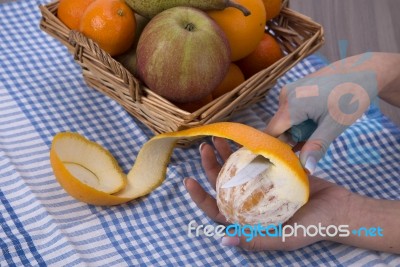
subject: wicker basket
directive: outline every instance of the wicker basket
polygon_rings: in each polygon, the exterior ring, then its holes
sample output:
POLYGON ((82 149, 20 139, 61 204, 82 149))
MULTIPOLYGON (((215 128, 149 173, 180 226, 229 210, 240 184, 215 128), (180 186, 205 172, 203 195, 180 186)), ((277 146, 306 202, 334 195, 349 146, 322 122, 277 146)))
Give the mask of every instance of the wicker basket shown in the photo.
POLYGON ((42 17, 40 24, 41 29, 64 44, 74 56, 76 62, 81 65, 84 79, 88 85, 116 100, 132 115, 146 125, 155 133, 169 132, 219 121, 227 121, 233 113, 250 105, 264 98, 269 89, 274 86, 278 78, 302 59, 315 51, 322 45, 324 40, 322 27, 307 17, 292 10, 288 6, 288 1, 284 1, 281 13, 276 19, 268 22, 268 29, 274 33, 286 54, 286 56, 268 68, 263 70, 248 79, 232 91, 222 96, 194 112, 190 113, 179 108, 167 100, 148 89, 121 64, 104 51, 95 43, 78 32, 69 30, 56 16, 58 5, 57 1, 44 6, 40 6, 42 17))

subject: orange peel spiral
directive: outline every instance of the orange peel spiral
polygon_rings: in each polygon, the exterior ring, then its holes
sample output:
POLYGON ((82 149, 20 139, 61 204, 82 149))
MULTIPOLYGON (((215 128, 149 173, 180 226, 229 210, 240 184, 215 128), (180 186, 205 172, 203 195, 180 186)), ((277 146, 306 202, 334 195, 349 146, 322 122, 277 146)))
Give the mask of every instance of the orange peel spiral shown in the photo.
POLYGON ((284 167, 290 175, 282 179, 287 179, 295 185, 303 188, 305 201, 308 197, 308 178, 297 157, 292 151, 290 146, 277 139, 249 126, 243 124, 231 122, 219 122, 184 130, 156 135, 144 144, 139 152, 131 170, 125 175, 111 154, 99 145, 76 133, 64 132, 56 134, 53 139, 50 151, 50 161, 56 178, 65 191, 78 200, 95 205, 117 205, 147 195, 159 186, 164 181, 168 164, 173 150, 177 141, 183 138, 191 140, 203 136, 214 136, 229 139, 246 148, 255 154, 262 155, 273 163, 284 167))

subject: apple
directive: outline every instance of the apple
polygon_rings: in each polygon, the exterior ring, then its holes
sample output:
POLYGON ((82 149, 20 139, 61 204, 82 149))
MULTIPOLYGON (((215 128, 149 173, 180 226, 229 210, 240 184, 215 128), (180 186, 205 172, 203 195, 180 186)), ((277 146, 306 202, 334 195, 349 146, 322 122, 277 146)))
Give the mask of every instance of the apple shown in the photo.
POLYGON ((228 41, 224 33, 218 25, 204 12, 194 8, 180 6, 165 10, 157 15, 147 24, 140 37, 137 48, 137 69, 139 78, 153 91, 171 101, 178 103, 185 103, 199 100, 210 94, 219 84, 227 73, 230 63, 230 49, 228 41))

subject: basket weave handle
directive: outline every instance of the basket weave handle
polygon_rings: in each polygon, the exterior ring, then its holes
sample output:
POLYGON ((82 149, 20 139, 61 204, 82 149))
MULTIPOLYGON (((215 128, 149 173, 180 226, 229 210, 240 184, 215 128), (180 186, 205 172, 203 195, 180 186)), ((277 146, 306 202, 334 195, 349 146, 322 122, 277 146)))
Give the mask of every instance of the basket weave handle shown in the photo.
MULTIPOLYGON (((140 103, 143 92, 140 82, 120 63, 110 56, 110 55, 100 48, 98 44, 80 32, 73 30, 69 32, 68 40, 70 44, 74 47, 74 59, 83 63, 83 61, 90 57, 94 58, 94 62, 99 61, 103 64, 98 64, 99 69, 96 70, 101 72, 101 67, 105 73, 105 75, 111 73, 128 85, 130 94, 134 102, 139 101, 140 103), (86 58, 82 56, 85 53, 86 58)), ((116 87, 115 90, 119 90, 116 87)))

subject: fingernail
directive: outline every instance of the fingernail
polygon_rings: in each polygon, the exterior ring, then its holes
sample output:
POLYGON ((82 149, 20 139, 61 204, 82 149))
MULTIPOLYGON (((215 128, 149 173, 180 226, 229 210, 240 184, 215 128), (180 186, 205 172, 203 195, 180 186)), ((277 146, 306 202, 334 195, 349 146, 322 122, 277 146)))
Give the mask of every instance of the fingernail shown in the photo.
POLYGON ((213 136, 211 137, 212 143, 215 143, 215 136, 213 136))
POLYGON ((306 161, 305 166, 304 166, 307 171, 311 174, 313 174, 316 168, 317 163, 315 158, 311 156, 309 157, 308 157, 306 161))
POLYGON ((206 143, 207 142, 202 142, 199 146, 199 150, 200 154, 203 148, 206 143))
POLYGON ((186 184, 187 178, 184 178, 182 182, 183 182, 184 187, 186 188, 186 184))
POLYGON ((240 242, 240 241, 239 237, 235 237, 226 236, 222 237, 221 241, 221 245, 224 246, 238 246, 240 242))

